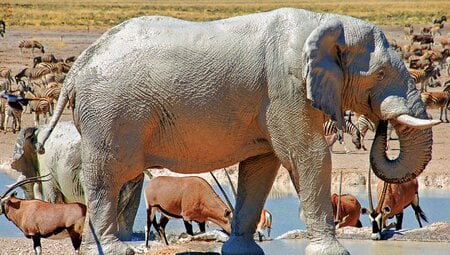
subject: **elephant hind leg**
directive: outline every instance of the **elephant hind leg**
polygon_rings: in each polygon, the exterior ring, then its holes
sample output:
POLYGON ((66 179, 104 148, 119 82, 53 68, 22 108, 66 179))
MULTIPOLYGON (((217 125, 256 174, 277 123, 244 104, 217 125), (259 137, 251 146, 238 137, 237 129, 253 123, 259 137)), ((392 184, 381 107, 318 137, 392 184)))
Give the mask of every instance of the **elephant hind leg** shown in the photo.
POLYGON ((237 197, 234 215, 233 214, 232 229, 230 237, 222 247, 222 254, 263 254, 262 249, 258 246, 253 238, 260 215, 267 197, 271 189, 281 163, 274 153, 268 153, 247 159, 239 164, 239 171, 237 197))

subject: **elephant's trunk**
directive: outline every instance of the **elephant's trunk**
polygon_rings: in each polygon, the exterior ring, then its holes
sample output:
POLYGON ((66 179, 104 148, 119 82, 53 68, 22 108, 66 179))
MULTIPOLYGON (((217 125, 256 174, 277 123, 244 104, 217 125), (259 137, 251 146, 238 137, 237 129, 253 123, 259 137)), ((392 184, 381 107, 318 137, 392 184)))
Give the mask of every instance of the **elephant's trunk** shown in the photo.
POLYGON ((432 131, 430 126, 424 129, 414 128, 405 125, 394 119, 390 120, 399 138, 400 146, 400 152, 397 158, 392 160, 387 157, 385 149, 386 148, 387 128, 387 121, 380 121, 376 133, 373 143, 370 155, 370 162, 375 175, 384 181, 391 183, 400 183, 408 181, 417 177, 425 168, 428 163, 431 159, 432 145, 432 131))

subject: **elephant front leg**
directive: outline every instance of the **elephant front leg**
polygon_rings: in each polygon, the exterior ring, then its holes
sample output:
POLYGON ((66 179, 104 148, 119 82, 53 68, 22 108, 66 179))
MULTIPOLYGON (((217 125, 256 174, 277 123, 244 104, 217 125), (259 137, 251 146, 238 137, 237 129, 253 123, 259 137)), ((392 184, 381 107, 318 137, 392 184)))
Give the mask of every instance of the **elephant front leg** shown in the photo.
POLYGON ((309 143, 303 150, 290 150, 289 160, 291 166, 289 171, 296 190, 299 196, 303 210, 303 215, 310 240, 310 244, 306 247, 305 254, 310 255, 324 255, 326 254, 345 255, 350 253, 337 241, 335 234, 335 229, 332 206, 330 198, 331 190, 331 156, 323 138, 319 133, 308 138, 309 143), (298 154, 291 152, 296 151, 298 154))
POLYGON ((273 153, 270 153, 250 158, 240 163, 239 168, 239 173, 237 197, 235 209, 233 217, 231 234, 229 239, 225 243, 222 248, 222 254, 226 255, 245 254, 264 254, 263 250, 258 246, 253 238, 260 215, 269 192, 272 186, 280 165, 278 158, 273 153))
POLYGON ((85 193, 87 204, 87 209, 86 221, 84 225, 84 229, 81 250, 81 254, 113 254, 115 255, 134 254, 133 249, 120 241, 118 237, 118 229, 117 222, 119 189, 123 184, 117 184, 118 179, 108 173, 114 172, 111 167, 111 160, 110 164, 98 165, 102 163, 101 157, 97 157, 98 163, 83 163, 82 168, 83 174, 83 178, 85 182, 85 193))

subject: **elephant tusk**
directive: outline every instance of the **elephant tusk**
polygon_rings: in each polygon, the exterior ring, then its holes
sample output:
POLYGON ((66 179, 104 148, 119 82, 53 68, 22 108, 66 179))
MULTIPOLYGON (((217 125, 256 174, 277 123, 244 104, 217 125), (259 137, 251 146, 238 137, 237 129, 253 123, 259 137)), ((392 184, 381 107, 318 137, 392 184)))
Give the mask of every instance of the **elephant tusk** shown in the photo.
POLYGON ((416 118, 406 114, 404 114, 397 117, 396 120, 400 123, 408 126, 411 127, 419 129, 425 129, 430 128, 433 126, 441 123, 441 121, 439 120, 422 119, 416 118))

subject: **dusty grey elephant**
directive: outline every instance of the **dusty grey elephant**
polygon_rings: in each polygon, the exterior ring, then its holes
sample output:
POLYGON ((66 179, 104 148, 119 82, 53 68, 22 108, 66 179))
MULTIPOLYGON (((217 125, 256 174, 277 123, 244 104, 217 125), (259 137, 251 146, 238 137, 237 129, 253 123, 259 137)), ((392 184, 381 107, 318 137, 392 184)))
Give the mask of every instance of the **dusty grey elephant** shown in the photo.
MULTIPOLYGON (((401 144, 400 156, 394 160, 387 159, 385 152, 385 130, 377 133, 370 156, 375 174, 384 180, 397 183, 412 179, 421 173, 431 158, 432 134, 431 126, 439 122, 426 119, 425 108, 402 60, 392 48, 379 28, 355 18, 331 14, 314 13, 306 10, 284 8, 267 12, 208 22, 190 22, 167 17, 142 17, 128 20, 106 32, 76 60, 65 81, 57 107, 44 137, 50 133, 68 101, 73 108, 73 118, 82 138, 82 171, 85 178, 89 218, 82 247, 89 253, 124 254, 132 249, 118 241, 114 222, 120 187, 127 181, 137 177, 146 168, 165 167, 177 173, 198 173, 226 167, 239 162, 238 191, 231 236, 222 247, 222 254, 262 254, 263 250, 252 240, 260 213, 281 164, 287 168, 302 205, 311 242, 306 248, 306 254, 349 254, 336 239, 332 208, 330 201, 331 157, 323 135, 324 115, 330 116, 342 127, 344 110, 350 110, 364 114, 374 121, 389 120, 396 129, 401 144)), ((37 148, 40 153, 44 153, 45 137, 37 148)))
MULTIPOLYGON (((26 199, 38 198, 53 203, 72 203, 77 202, 85 204, 84 191, 83 184, 84 182, 81 171, 81 147, 80 135, 72 122, 60 122, 47 141, 47 153, 40 155, 36 153, 35 144, 41 140, 42 135, 42 131, 47 126, 41 126, 38 128, 33 127, 22 130, 18 137, 13 156, 12 168, 20 172, 19 180, 37 176, 43 176, 47 174, 52 174, 52 181, 48 182, 40 182, 33 184, 26 184, 23 188, 26 199)), ((117 221, 119 226, 120 239, 126 241, 131 240, 132 230, 134 221, 139 205, 143 182, 143 175, 139 175, 135 179, 128 182, 123 186, 120 197, 118 206, 119 210, 117 221)))

